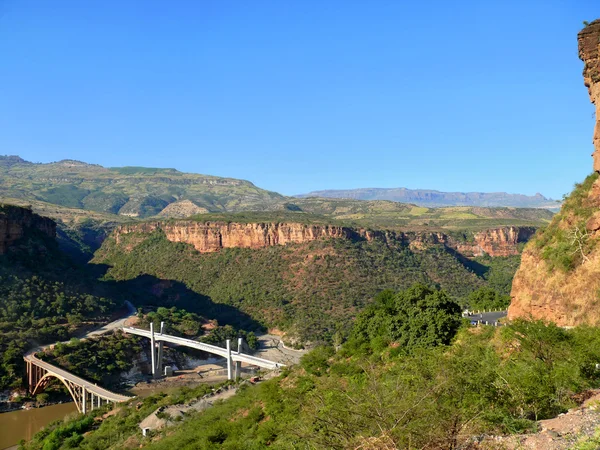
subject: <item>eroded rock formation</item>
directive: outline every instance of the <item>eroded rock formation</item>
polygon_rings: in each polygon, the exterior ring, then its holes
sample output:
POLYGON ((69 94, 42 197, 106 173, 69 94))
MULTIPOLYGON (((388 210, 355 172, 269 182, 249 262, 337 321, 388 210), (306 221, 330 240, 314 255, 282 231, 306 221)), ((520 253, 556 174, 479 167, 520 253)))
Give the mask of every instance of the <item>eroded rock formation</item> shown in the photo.
POLYGON ((191 244, 198 251, 203 253, 219 251, 224 248, 257 248, 294 243, 304 243, 324 238, 364 239, 368 241, 377 239, 387 242, 391 240, 404 242, 410 245, 413 250, 422 250, 431 245, 444 245, 457 251, 468 258, 488 254, 492 256, 506 256, 519 254, 518 244, 529 239, 536 230, 531 227, 507 227, 487 230, 475 234, 472 240, 461 240, 443 233, 399 233, 350 228, 332 225, 324 225, 293 223, 246 223, 204 222, 189 220, 177 221, 157 221, 123 225, 116 228, 113 235, 117 245, 123 245, 126 249, 131 248, 144 239, 146 235, 160 229, 170 241, 191 244), (122 238, 127 234, 127 239, 122 238))
POLYGON ((42 232, 52 238, 56 238, 56 223, 50 219, 33 213, 30 209, 9 205, 0 205, 0 254, 5 254, 10 246, 23 237, 29 229, 34 229, 42 232))
MULTIPOLYGON (((600 297, 600 215, 600 178, 583 188, 584 184, 564 203, 560 213, 555 217, 547 232, 526 247, 522 255, 520 267, 514 278, 511 293, 512 299, 508 314, 509 319, 522 318, 543 319, 561 326, 574 326, 583 324, 600 325, 600 311, 598 304, 600 297), (560 265, 555 262, 561 258, 569 264, 560 265), (570 262, 577 256, 576 262, 570 262)), ((584 62, 583 76, 591 101, 596 106, 596 124, 594 130, 593 170, 600 173, 600 19, 586 25, 578 35, 579 58, 584 62)))
POLYGON ((578 35, 579 58, 584 62, 584 67, 583 71, 584 83, 588 90, 591 102, 596 106, 596 125, 594 130, 593 141, 595 150, 592 156, 594 161, 593 165, 594 171, 600 172, 600 19, 592 22, 585 27, 578 35))

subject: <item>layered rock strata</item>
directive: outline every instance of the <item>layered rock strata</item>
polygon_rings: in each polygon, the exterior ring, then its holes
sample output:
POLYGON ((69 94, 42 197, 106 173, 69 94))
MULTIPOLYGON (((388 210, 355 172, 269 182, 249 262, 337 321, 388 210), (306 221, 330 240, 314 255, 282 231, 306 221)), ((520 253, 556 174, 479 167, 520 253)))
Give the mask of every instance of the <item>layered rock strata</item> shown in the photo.
POLYGON ((579 57, 584 63, 583 75, 584 79, 584 83, 588 90, 591 102, 595 105, 596 111, 596 124, 594 130, 593 141, 595 149, 593 155, 593 165, 594 171, 600 172, 600 19, 592 22, 585 27, 578 35, 578 41, 579 57))
POLYGON ((113 234, 116 244, 126 248, 135 246, 144 236, 157 230, 162 230, 169 241, 191 244, 198 251, 202 253, 214 252, 226 248, 260 248, 277 245, 298 244, 326 238, 363 239, 369 241, 377 239, 387 242, 391 240, 403 242, 410 245, 415 250, 420 250, 432 245, 442 244, 453 249, 467 257, 473 257, 487 254, 493 256, 506 256, 518 254, 519 250, 518 244, 529 239, 536 230, 531 227, 507 227, 483 231, 475 234, 473 240, 469 242, 462 241, 442 233, 399 233, 350 228, 341 226, 292 223, 249 223, 203 222, 187 220, 159 222, 158 221, 124 225, 117 227, 113 234))

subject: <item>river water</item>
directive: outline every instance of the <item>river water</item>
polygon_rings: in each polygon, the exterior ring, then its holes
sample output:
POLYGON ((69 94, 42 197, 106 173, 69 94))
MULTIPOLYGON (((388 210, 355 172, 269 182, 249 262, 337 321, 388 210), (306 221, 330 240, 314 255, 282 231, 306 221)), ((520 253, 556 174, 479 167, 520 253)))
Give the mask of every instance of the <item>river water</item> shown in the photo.
POLYGON ((36 408, 28 410, 21 410, 4 413, 0 413, 0 449, 5 449, 15 445, 22 439, 31 439, 33 435, 49 423, 62 418, 69 414, 77 411, 75 403, 69 402, 40 408, 36 408))

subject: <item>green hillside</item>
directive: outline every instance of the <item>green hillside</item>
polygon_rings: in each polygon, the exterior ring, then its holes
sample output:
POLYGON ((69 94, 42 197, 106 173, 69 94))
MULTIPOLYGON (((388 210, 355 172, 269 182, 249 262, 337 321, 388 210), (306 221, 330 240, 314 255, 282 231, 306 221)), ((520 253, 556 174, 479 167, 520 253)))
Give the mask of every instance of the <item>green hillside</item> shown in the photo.
MULTIPOLYGON (((160 393, 120 405, 107 415, 109 406, 51 424, 23 446, 23 450, 128 448, 171 449, 341 449, 448 449, 501 448, 493 440, 477 445, 486 436, 534 431, 538 420, 550 418, 567 411, 586 398, 586 390, 600 387, 600 376, 593 366, 600 356, 600 334, 597 328, 576 328, 567 330, 540 322, 517 322, 502 328, 487 327, 474 329, 461 324, 459 307, 443 292, 416 285, 402 292, 385 291, 359 316, 347 342, 336 351, 333 347, 320 347, 303 357, 299 366, 288 368, 278 377, 255 385, 242 384, 234 397, 201 411, 188 411, 181 416, 168 414, 197 401, 211 389, 206 385, 160 393), (158 408, 170 422, 168 428, 153 430, 144 438, 138 425, 158 408)), ((573 433, 570 448, 597 448, 598 439, 585 443, 585 437, 573 433)))
POLYGON ((226 305, 245 314, 265 327, 275 327, 285 330, 289 336, 303 342, 309 341, 330 340, 336 335, 345 335, 353 317, 381 290, 405 288, 416 282, 442 287, 455 299, 462 301, 474 290, 492 283, 494 287, 507 290, 515 269, 514 264, 506 264, 511 258, 484 259, 480 262, 463 260, 452 251, 442 246, 432 245, 421 251, 412 251, 406 243, 395 241, 335 239, 313 241, 309 243, 253 249, 231 248, 212 253, 199 253, 189 244, 169 242, 161 230, 150 234, 132 233, 121 236, 119 246, 111 236, 97 252, 93 263, 110 265, 107 276, 116 280, 133 280, 144 274, 158 278, 177 281, 200 296, 195 299, 174 298, 172 304, 211 317, 204 309, 210 304, 216 319, 244 326, 240 317, 224 315, 216 306, 226 305), (198 305, 199 298, 205 299, 198 305))
POLYGON ((122 297, 104 283, 99 283, 94 275, 74 263, 59 247, 55 240, 33 229, 29 229, 23 238, 13 244, 6 254, 0 255, 0 390, 21 385, 24 367, 23 354, 34 345, 54 342, 66 339, 83 328, 107 322, 112 314, 123 305, 122 297))
POLYGON ((271 208, 273 204, 283 199, 281 195, 258 188, 248 181, 204 175, 183 173, 173 169, 159 169, 135 167, 109 168, 77 161, 67 160, 46 164, 36 164, 22 160, 21 158, 0 156, 0 197, 9 197, 27 200, 36 200, 73 208, 79 208, 99 212, 124 215, 134 217, 148 217, 159 213, 168 205, 181 199, 190 199, 199 206, 212 211, 223 211, 262 210, 271 208))
POLYGON ((86 218, 92 219, 98 224, 107 224, 155 216, 170 217, 187 217, 201 213, 276 212, 282 213, 295 212, 324 216, 328 220, 337 219, 349 225, 379 228, 411 230, 479 230, 502 226, 538 226, 546 224, 552 219, 552 213, 544 209, 499 207, 493 208, 471 206, 459 207, 431 208, 390 201, 371 201, 319 198, 292 198, 258 188, 249 181, 180 172, 174 169, 135 167, 110 168, 69 160, 45 164, 33 164, 15 156, 0 156, 0 199, 15 204, 32 205, 35 211, 76 229, 79 222, 86 218))

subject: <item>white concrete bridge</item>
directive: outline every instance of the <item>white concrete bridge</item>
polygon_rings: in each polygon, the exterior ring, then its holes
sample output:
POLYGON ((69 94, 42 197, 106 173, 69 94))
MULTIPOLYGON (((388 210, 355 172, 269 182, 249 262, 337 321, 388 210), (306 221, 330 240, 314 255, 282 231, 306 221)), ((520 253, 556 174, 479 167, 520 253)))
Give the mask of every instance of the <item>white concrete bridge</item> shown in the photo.
POLYGON ((232 352, 231 347, 230 340, 227 340, 227 346, 224 348, 192 340, 164 334, 164 323, 161 322, 161 328, 160 333, 155 333, 151 322, 150 327, 150 331, 132 327, 122 327, 124 332, 148 338, 151 340, 151 356, 152 372, 155 377, 161 375, 163 362, 162 364, 163 343, 166 342, 200 350, 226 358, 228 379, 233 379, 233 367, 235 364, 235 378, 239 378, 240 371, 242 362, 254 365, 271 370, 275 370, 285 366, 284 364, 264 359, 241 353, 242 338, 238 338, 238 352, 232 352))
POLYGON ((30 393, 36 395, 44 390, 52 379, 59 379, 67 388, 77 406, 78 411, 83 413, 108 403, 115 403, 127 401, 134 398, 114 393, 95 384, 39 359, 35 355, 35 350, 23 356, 26 364, 28 384, 30 393))

